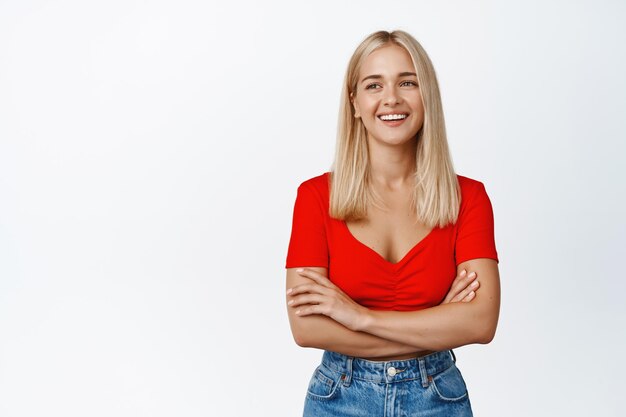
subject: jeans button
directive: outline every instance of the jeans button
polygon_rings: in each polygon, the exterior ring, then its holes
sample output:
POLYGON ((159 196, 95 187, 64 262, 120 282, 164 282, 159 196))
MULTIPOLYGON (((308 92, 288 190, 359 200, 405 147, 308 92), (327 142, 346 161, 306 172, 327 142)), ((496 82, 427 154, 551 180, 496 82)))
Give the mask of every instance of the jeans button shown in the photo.
POLYGON ((392 367, 388 368, 387 372, 389 376, 395 376, 397 372, 396 368, 395 367, 392 367))

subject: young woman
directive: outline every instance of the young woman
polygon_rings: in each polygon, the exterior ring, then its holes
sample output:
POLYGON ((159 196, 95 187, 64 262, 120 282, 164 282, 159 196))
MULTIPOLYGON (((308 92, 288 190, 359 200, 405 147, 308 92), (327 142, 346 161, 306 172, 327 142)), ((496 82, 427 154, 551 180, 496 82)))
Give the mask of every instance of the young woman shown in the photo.
POLYGON ((349 63, 343 88, 335 159, 330 171, 302 182, 298 188, 286 264, 287 274, 287 306, 292 333, 298 346, 324 349, 321 362, 311 377, 304 406, 304 416, 472 416, 469 394, 451 349, 473 343, 489 343, 494 336, 499 315, 500 289, 492 207, 482 182, 456 174, 449 153, 438 84, 431 61, 419 43, 408 32, 374 32, 357 47, 349 63))

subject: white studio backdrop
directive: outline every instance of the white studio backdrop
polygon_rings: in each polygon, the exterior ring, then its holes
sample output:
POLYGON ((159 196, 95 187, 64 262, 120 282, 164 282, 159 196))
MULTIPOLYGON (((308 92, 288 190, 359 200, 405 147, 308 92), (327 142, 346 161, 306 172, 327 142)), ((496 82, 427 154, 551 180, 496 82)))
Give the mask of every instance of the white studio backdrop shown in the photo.
POLYGON ((618 1, 492 1, 314 2, 93 1, 0 1, 0 415, 4 417, 41 416, 300 416, 306 387, 322 351, 299 348, 291 338, 285 306, 285 260, 297 185, 329 169, 333 157, 340 89, 348 59, 360 40, 377 29, 403 29, 416 36, 429 54, 439 77, 450 145, 457 173, 483 181, 493 203, 502 285, 502 306, 497 336, 491 344, 464 346, 455 350, 477 416, 619 416, 623 388, 625 333, 624 237, 626 101, 626 3, 618 1))

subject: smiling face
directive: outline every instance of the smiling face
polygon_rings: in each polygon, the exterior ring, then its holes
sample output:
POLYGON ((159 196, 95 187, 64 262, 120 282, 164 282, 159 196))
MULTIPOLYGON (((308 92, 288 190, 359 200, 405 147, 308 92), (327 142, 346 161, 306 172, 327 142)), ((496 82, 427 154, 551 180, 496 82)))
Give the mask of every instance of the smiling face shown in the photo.
POLYGON ((424 120, 424 108, 414 65, 408 52, 403 48, 395 44, 389 44, 374 51, 364 59, 360 71, 355 91, 350 96, 355 109, 355 117, 360 117, 367 131, 369 141, 374 140, 390 145, 398 145, 403 144, 414 139, 421 128, 424 120))

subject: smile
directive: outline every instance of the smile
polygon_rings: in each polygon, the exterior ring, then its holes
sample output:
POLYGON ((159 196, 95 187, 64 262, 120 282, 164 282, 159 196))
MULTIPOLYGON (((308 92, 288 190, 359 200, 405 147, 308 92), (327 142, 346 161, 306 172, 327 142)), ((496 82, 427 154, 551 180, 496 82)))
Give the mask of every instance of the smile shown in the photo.
POLYGON ((408 116, 405 114, 389 114, 387 115, 382 115, 378 116, 381 120, 385 121, 402 120, 406 118, 408 116))

